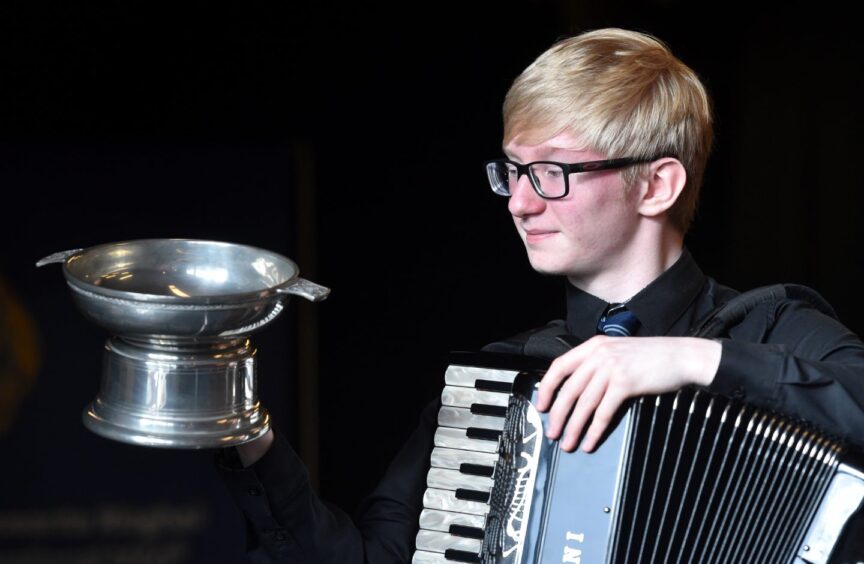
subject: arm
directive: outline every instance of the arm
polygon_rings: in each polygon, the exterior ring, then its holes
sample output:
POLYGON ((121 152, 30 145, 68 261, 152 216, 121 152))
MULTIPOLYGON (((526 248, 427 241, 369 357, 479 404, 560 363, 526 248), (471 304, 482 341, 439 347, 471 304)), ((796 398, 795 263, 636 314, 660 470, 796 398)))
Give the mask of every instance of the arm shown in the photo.
POLYGON ((716 341, 679 337, 617 338, 595 337, 558 358, 541 383, 539 409, 550 409, 548 436, 562 439, 561 447, 572 451, 590 416, 594 416, 581 448, 592 451, 614 413, 630 397, 674 391, 688 384, 707 386, 710 391, 740 398, 754 405, 798 416, 830 432, 839 434, 854 442, 864 443, 864 344, 844 326, 802 302, 782 300, 758 307, 741 323, 730 331, 729 338, 716 341))
POLYGON ((589 452, 594 449, 615 414, 628 398, 650 394, 659 394, 679 389, 690 384, 706 386, 712 382, 720 362, 721 344, 711 340, 681 337, 660 337, 628 338, 596 336, 554 360, 540 384, 537 408, 542 411, 549 410, 549 424, 545 435, 552 439, 561 438, 561 447, 569 452, 575 449, 588 420, 594 416, 582 442, 582 449, 589 452))
POLYGON ((837 434, 860 445, 864 444, 864 343, 838 321, 822 314, 803 302, 784 300, 758 310, 743 323, 732 329, 728 339, 723 339, 723 356, 710 391, 739 398, 751 404, 797 416, 829 432, 837 434))
POLYGON ((217 465, 220 474, 247 522, 247 548, 253 561, 270 562, 362 562, 362 547, 359 541, 359 534, 348 516, 338 509, 322 502, 313 491, 304 465, 288 443, 280 434, 270 432, 271 443, 264 454, 250 466, 244 467, 239 463, 242 458, 231 461, 233 449, 225 449, 217 465), (321 543, 318 539, 330 537, 331 543, 321 543))
POLYGON ((360 514, 355 521, 338 508, 322 501, 312 489, 304 466, 288 443, 278 434, 268 433, 259 442, 270 436, 271 444, 266 448, 255 441, 237 452, 238 466, 232 469, 221 463, 220 471, 230 491, 243 512, 248 524, 250 554, 275 562, 294 562, 335 563, 408 561, 413 550, 425 483, 425 471, 428 464, 437 405, 431 404, 424 412, 419 426, 393 462, 374 493, 363 502, 360 514), (241 467, 239 463, 245 457, 253 462, 247 467, 241 467))

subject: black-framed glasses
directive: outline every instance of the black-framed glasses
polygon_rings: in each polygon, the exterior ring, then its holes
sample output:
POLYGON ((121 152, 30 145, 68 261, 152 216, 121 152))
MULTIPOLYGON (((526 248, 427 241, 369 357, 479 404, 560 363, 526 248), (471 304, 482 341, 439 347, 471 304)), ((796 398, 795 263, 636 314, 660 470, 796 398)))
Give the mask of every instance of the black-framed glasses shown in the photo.
POLYGON ((520 164, 507 159, 498 159, 485 162, 487 175, 493 192, 502 196, 509 197, 519 178, 523 175, 527 175, 536 193, 544 199, 561 199, 569 194, 569 175, 576 173, 618 169, 634 165, 652 162, 662 157, 657 156, 650 158, 621 158, 575 163, 562 163, 551 161, 537 161, 524 164, 520 164))

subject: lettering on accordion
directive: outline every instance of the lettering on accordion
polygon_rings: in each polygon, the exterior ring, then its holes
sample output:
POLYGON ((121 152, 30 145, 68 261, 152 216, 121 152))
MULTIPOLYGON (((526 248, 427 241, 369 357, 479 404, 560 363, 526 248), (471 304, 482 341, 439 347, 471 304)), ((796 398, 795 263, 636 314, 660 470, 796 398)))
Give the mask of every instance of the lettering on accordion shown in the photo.
POLYGON ((478 562, 500 564, 610 562, 763 562, 826 563, 843 526, 864 501, 864 473, 841 462, 844 445, 794 420, 694 389, 636 400, 594 453, 565 453, 542 433, 547 418, 534 408, 536 385, 543 373, 542 367, 526 366, 526 359, 499 355, 472 355, 459 358, 447 371, 413 563, 478 562))
POLYGON ((571 544, 574 540, 577 543, 584 543, 584 534, 579 533, 579 534, 567 531, 565 539, 567 541, 564 545, 563 551, 564 551, 561 561, 563 563, 580 564, 581 562, 582 550, 571 544))

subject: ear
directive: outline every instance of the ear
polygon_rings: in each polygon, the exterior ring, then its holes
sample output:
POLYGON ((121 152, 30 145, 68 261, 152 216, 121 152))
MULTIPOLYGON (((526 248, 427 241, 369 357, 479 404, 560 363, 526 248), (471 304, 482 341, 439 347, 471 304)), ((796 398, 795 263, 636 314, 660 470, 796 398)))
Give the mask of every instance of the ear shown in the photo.
POLYGON ((638 209, 640 214, 647 217, 655 217, 659 216, 671 208, 680 195, 686 183, 687 175, 682 163, 674 158, 668 157, 659 159, 651 163, 648 170, 647 176, 643 177, 640 183, 640 187, 642 191, 638 209))

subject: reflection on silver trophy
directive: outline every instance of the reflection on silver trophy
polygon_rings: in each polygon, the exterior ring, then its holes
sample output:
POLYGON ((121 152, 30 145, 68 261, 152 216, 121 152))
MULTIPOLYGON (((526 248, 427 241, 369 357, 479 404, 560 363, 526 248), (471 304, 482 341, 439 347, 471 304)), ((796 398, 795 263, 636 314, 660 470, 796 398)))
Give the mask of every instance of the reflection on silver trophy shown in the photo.
POLYGON ((257 400, 256 351, 248 336, 277 318, 291 294, 313 301, 323 300, 330 290, 299 277, 297 265, 282 255, 253 247, 221 242, 175 239, 154 239, 114 243, 57 253, 41 259, 36 266, 62 262, 64 275, 76 303, 85 316, 113 334, 105 344, 101 386, 96 399, 84 410, 83 421, 91 431, 108 438, 138 445, 177 448, 212 448, 241 444, 263 435, 269 427, 269 415, 257 400))

